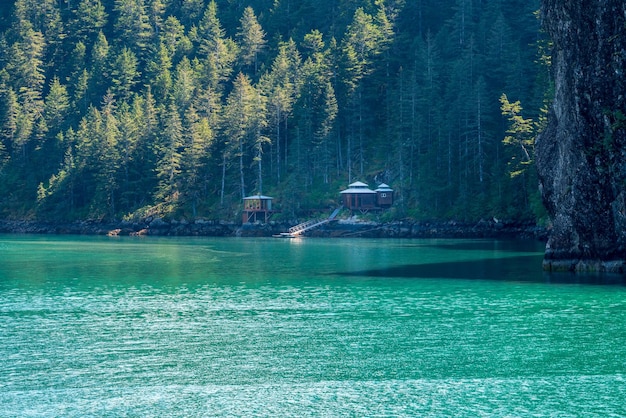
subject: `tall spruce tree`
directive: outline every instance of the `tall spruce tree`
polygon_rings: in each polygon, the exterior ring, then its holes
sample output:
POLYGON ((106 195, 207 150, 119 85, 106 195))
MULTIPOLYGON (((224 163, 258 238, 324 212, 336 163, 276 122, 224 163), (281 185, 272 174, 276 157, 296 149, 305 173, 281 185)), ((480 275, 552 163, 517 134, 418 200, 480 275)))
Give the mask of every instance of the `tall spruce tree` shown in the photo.
POLYGON ((159 139, 159 148, 158 146, 159 159, 156 168, 157 177, 159 181, 155 196, 157 200, 165 205, 165 211, 170 212, 175 209, 180 197, 180 191, 182 184, 181 170, 182 158, 182 152, 184 144, 182 121, 177 107, 175 103, 171 103, 168 108, 164 116, 163 129, 159 139))
POLYGON ((240 28, 238 33, 238 37, 241 48, 240 54, 243 65, 248 66, 252 66, 254 75, 258 73, 259 60, 259 56, 265 48, 266 44, 265 33, 258 21, 254 11, 251 7, 246 7, 240 20, 240 28))

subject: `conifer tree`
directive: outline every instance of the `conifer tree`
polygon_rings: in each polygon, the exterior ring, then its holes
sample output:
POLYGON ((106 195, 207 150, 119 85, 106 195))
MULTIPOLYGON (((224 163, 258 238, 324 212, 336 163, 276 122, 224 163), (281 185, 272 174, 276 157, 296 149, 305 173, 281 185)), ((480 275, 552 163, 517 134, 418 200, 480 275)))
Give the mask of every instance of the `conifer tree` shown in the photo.
POLYGON ((127 47, 137 55, 141 62, 146 62, 149 49, 149 44, 153 37, 154 32, 151 27, 145 4, 145 0, 115 0, 114 5, 114 10, 116 14, 116 18, 114 22, 114 26, 117 36, 124 46, 127 47))
POLYGON ((45 82, 44 55, 45 43, 42 33, 29 28, 23 35, 22 41, 17 43, 12 47, 14 68, 13 69, 17 84, 20 107, 16 134, 13 145, 18 148, 23 159, 27 157, 27 144, 42 132, 37 129, 42 115, 44 106, 43 97, 43 89, 45 82))
POLYGON ((54 77, 51 84, 48 94, 45 100, 45 106, 44 113, 48 129, 54 135, 64 129, 66 120, 70 107, 69 95, 65 86, 61 84, 58 77, 54 77))
POLYGON ((119 188, 119 181, 118 176, 121 165, 121 157, 119 147, 120 136, 119 123, 116 114, 115 99, 113 93, 109 91, 103 99, 102 116, 102 126, 101 137, 97 138, 98 142, 97 156, 98 160, 98 187, 92 207, 94 211, 98 211, 98 208, 108 208, 108 217, 115 219, 116 211, 117 197, 116 193, 119 188))
POLYGON ((184 151, 181 158, 181 162, 182 174, 185 180, 182 186, 182 193, 187 203, 191 206, 192 215, 195 219, 197 215, 197 209, 206 188, 206 183, 207 179, 204 172, 208 158, 208 154, 214 135, 207 118, 200 117, 193 105, 186 111, 184 120, 185 142, 184 151))
POLYGON ((205 85, 217 91, 221 91, 223 83, 228 80, 233 71, 233 67, 238 51, 237 46, 233 40, 226 37, 226 34, 217 15, 217 5, 215 1, 210 1, 200 22, 198 31, 199 43, 199 52, 204 64, 204 73, 205 85))
POLYGON ((260 96, 250 81, 248 77, 241 73, 236 78, 233 84, 233 88, 226 100, 226 104, 224 108, 222 124, 223 136, 225 143, 224 153, 226 161, 234 158, 238 159, 240 192, 242 198, 246 196, 246 183, 245 179, 246 163, 252 160, 248 152, 251 147, 260 147, 265 140, 261 136, 261 126, 265 117, 260 96))
MULTIPOLYGON (((333 157, 335 153, 332 133, 337 112, 337 104, 334 90, 330 78, 332 73, 326 50, 321 50, 315 33, 314 35, 317 52, 313 52, 305 61, 302 66, 299 99, 296 105, 296 121, 300 129, 300 146, 303 147, 300 159, 296 159, 298 169, 306 184, 312 184, 316 177, 322 177, 325 184, 329 183, 330 175, 330 169, 333 165, 333 157)), ((308 42, 312 42, 311 37, 308 42)))
POLYGON ((271 70, 263 76, 260 82, 260 87, 267 98, 268 121, 270 128, 274 133, 273 143, 276 149, 276 180, 280 183, 283 161, 286 161, 288 138, 288 121, 299 92, 300 84, 300 76, 301 58, 294 41, 290 39, 288 42, 279 45, 279 51, 272 65, 271 70), (284 159, 281 153, 281 145, 284 141, 284 159), (281 126, 284 127, 281 132, 281 126))
POLYGON ((266 45, 265 34, 257 19, 252 7, 246 7, 240 20, 240 28, 238 33, 238 37, 241 48, 241 60, 244 65, 252 65, 254 70, 253 74, 258 74, 259 54, 264 50, 266 45))
POLYGON ((103 31, 108 21, 108 15, 105 10, 104 6, 100 0, 81 0, 74 13, 75 18, 71 21, 72 35, 79 42, 90 45, 94 42, 99 32, 103 31))
POLYGON ((194 24, 201 18, 204 6, 204 0, 182 0, 181 11, 181 16, 183 19, 183 24, 190 27, 194 24))
POLYGON ((158 119, 161 111, 157 106, 156 100, 149 87, 143 95, 134 97, 131 108, 128 123, 133 124, 132 128, 136 129, 136 142, 130 143, 131 149, 128 171, 129 189, 132 193, 126 201, 134 208, 140 208, 153 204, 154 192, 159 184, 155 169, 158 161, 160 145, 159 136, 161 132, 161 126, 158 119))
POLYGON ((364 136, 364 120, 365 114, 363 98, 363 89, 362 80, 371 73, 374 58, 383 51, 384 41, 383 31, 376 25, 372 16, 366 13, 361 7, 355 11, 353 20, 347 28, 342 43, 343 82, 346 87, 346 112, 347 136, 348 140, 346 153, 349 179, 352 179, 353 154, 356 149, 358 165, 359 176, 363 175, 365 163, 364 136))
POLYGON ((171 50, 161 41, 157 52, 152 60, 148 63, 146 71, 151 74, 152 81, 151 85, 155 95, 161 100, 165 99, 171 95, 173 84, 173 79, 171 71, 173 65, 172 63, 171 50))
POLYGON ((99 32, 91 52, 91 70, 89 79, 90 81, 90 96, 93 98, 102 98, 109 87, 111 66, 109 53, 110 54, 109 42, 103 32, 99 32))
POLYGON ((124 102, 120 103, 116 111, 119 133, 119 138, 117 147, 120 157, 119 188, 119 196, 120 208, 128 213, 135 209, 141 200, 141 196, 143 192, 138 176, 148 177, 146 173, 141 173, 137 171, 139 167, 139 159, 142 152, 141 147, 146 145, 141 142, 142 130, 142 105, 140 96, 136 96, 131 104, 124 102))
POLYGON ((89 72, 85 69, 83 69, 82 72, 77 75, 75 79, 74 92, 74 97, 73 106, 77 115, 85 113, 89 105, 89 94, 90 76, 89 72))
POLYGON ((179 59, 190 52, 192 48, 191 42, 185 32, 185 28, 177 18, 173 16, 168 16, 165 21, 159 37, 161 44, 166 48, 168 55, 174 59, 179 59))
POLYGON ((157 177, 159 182, 156 194, 157 200, 166 204, 166 212, 174 210, 180 196, 180 189, 182 184, 181 171, 182 154, 183 146, 183 129, 179 111, 176 105, 173 103, 168 106, 165 116, 163 130, 161 137, 159 140, 159 159, 156 168, 157 177))
POLYGON ((140 75, 138 68, 138 61, 134 53, 128 48, 124 47, 121 52, 116 57, 111 69, 111 75, 112 93, 122 101, 128 100, 140 75))
POLYGON ((185 57, 178 65, 176 68, 172 90, 172 95, 178 109, 184 112, 192 103, 197 85, 195 74, 191 65, 191 62, 185 57))
POLYGON ((5 144, 4 149, 13 148, 18 133, 19 125, 19 119, 21 116, 21 108, 18 101, 18 97, 13 88, 2 83, 0 90, 0 94, 2 106, 2 123, 0 127, 0 142, 5 144))

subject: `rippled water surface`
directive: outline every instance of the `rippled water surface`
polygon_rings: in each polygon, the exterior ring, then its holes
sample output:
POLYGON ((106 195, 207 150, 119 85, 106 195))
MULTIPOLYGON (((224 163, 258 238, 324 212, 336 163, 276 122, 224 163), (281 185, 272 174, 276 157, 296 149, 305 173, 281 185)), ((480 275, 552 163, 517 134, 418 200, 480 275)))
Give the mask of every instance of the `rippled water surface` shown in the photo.
POLYGON ((583 278, 541 273, 541 243, 517 242, 432 240, 296 239, 157 239, 82 237, 0 236, 0 417, 169 416, 622 416, 626 415, 626 288, 618 277, 583 278))

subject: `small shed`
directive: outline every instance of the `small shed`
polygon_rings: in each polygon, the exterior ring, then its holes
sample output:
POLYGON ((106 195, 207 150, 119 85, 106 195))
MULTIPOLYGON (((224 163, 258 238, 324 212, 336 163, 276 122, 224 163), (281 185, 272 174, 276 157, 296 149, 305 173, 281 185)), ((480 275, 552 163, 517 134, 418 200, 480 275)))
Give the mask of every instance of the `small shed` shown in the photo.
POLYGON ((390 208, 393 204, 393 195, 394 191, 385 183, 381 183, 375 191, 377 195, 377 205, 382 208, 390 208))
POLYGON ((260 195, 254 195, 254 196, 243 197, 244 206, 243 215, 243 223, 268 222, 274 212, 272 209, 272 197, 260 195))
POLYGON ((340 192, 342 196, 343 204, 347 209, 354 210, 366 211, 368 210, 377 208, 376 201, 377 193, 369 188, 367 184, 358 181, 349 185, 347 189, 340 192))

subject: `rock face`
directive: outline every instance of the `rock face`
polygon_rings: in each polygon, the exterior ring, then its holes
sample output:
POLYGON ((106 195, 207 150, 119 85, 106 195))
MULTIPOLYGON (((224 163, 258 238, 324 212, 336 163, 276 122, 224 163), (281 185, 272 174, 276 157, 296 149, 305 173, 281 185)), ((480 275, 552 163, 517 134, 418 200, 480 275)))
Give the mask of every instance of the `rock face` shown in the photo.
POLYGON ((626 4, 623 0, 543 0, 542 15, 544 26, 553 41, 552 63, 555 91, 554 103, 548 117, 548 127, 536 140, 536 158, 543 200, 552 218, 553 228, 546 247, 544 268, 554 270, 587 270, 624 272, 626 257, 626 4))
MULTIPOLYGON (((249 224, 238 224, 226 222, 205 220, 185 221, 166 220, 159 218, 151 218, 136 222, 103 223, 94 221, 83 221, 61 224, 40 222, 0 220, 0 233, 41 234, 105 235, 112 236, 200 236, 223 237, 267 237, 287 231, 297 220, 289 223, 249 224)), ((305 236, 316 237, 418 238, 467 238, 514 239, 545 239, 545 230, 532 223, 502 221, 493 219, 480 221, 476 223, 448 222, 417 222, 405 221, 382 223, 343 221, 333 222, 311 231, 305 236)))

